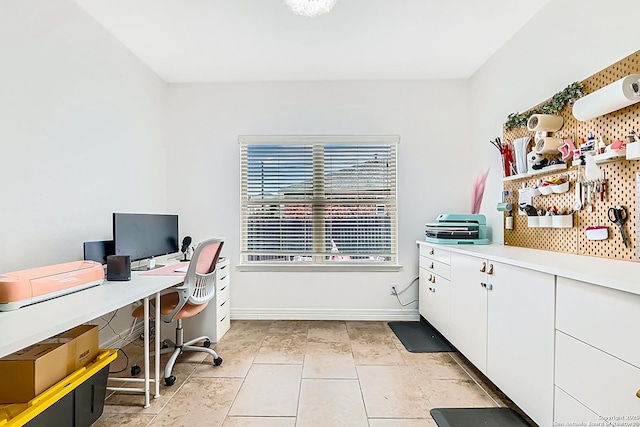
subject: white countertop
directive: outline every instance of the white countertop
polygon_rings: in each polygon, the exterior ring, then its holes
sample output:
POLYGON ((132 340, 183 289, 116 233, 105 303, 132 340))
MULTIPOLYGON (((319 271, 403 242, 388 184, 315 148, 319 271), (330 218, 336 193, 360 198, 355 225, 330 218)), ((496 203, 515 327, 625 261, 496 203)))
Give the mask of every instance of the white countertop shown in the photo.
POLYGON ((495 244, 483 245, 448 245, 438 244, 422 241, 416 241, 420 245, 428 245, 467 255, 480 257, 494 261, 534 270, 606 287, 636 294, 640 294, 640 263, 556 252, 495 244))

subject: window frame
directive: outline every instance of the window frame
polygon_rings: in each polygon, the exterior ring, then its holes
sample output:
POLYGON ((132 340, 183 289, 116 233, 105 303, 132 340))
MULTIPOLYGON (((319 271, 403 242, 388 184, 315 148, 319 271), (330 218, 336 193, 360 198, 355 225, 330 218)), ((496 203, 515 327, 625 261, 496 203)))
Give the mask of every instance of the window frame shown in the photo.
MULTIPOLYGON (((397 271, 401 269, 398 257, 398 180, 398 148, 400 140, 399 135, 273 135, 240 135, 238 139, 241 154, 240 159, 240 252, 238 270, 243 271, 325 271, 329 270, 350 271, 397 271), (244 154, 249 146, 260 145, 309 145, 315 153, 314 146, 322 145, 351 144, 375 145, 392 146, 393 164, 393 211, 391 216, 390 261, 366 260, 332 261, 325 262, 326 253, 325 249, 313 255, 313 261, 280 261, 276 262, 260 261, 249 261, 245 245, 247 244, 245 209, 248 205, 246 198, 249 191, 247 174, 248 164, 244 154)), ((326 243, 314 233, 312 245, 316 248, 326 243)), ((317 177, 320 162, 313 156, 313 174, 317 177)), ((325 216, 319 217, 315 216, 313 221, 326 220, 325 216)), ((377 211, 379 205, 374 202, 377 211)))

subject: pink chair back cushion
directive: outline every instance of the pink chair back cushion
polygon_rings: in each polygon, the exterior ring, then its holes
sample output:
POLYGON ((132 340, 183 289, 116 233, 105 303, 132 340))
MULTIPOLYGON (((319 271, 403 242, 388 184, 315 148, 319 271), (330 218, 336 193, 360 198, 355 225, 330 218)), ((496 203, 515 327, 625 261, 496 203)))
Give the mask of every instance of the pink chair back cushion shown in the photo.
POLYGON ((200 274, 207 274, 213 271, 214 264, 213 263, 217 256, 216 256, 220 250, 222 242, 217 242, 206 246, 203 248, 198 259, 196 267, 196 272, 200 274))
MULTIPOLYGON (((163 315, 171 313, 175 308, 179 301, 179 296, 177 292, 172 292, 161 296, 160 301, 160 311, 163 315)), ((194 316, 203 311, 209 303, 198 304, 200 305, 194 305, 187 303, 177 314, 174 318, 177 319, 189 318, 194 316)), ((133 311, 132 316, 135 317, 140 318, 144 317, 144 310, 143 306, 139 306, 133 311)), ((153 317, 155 311, 151 307, 150 312, 150 317, 153 317)))

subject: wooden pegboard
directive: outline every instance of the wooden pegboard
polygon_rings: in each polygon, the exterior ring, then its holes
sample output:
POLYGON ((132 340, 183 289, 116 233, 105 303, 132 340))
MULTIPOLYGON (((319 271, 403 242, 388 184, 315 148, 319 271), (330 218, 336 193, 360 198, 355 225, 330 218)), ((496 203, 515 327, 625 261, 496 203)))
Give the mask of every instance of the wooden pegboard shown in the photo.
MULTIPOLYGON (((522 215, 514 215, 514 230, 505 230, 504 239, 506 245, 516 246, 638 262, 637 242, 637 231, 640 220, 636 197, 636 176, 640 171, 640 161, 622 159, 598 165, 604 173, 608 187, 603 201, 597 200, 592 204, 592 211, 582 209, 574 214, 574 227, 565 229, 557 228, 528 228, 527 217, 522 215), (608 208, 617 205, 627 206, 629 217, 625 225, 625 230, 630 243, 627 249, 623 244, 618 227, 608 221, 607 214, 608 208), (585 228, 597 225, 609 225, 609 239, 601 241, 590 241, 586 239, 585 228)), ((640 103, 586 122, 580 122, 575 119, 569 106, 565 106, 561 113, 565 121, 563 128, 553 135, 562 138, 571 138, 575 141, 579 142, 591 133, 597 137, 601 136, 606 143, 611 144, 616 138, 625 140, 630 131, 634 129, 640 133, 640 103)), ((583 81, 585 92, 591 93, 630 74, 640 73, 640 50, 583 81)), ((532 203, 538 208, 557 206, 559 210, 569 210, 573 205, 576 174, 579 168, 572 166, 569 160, 569 168, 565 173, 569 175, 571 182, 570 189, 567 193, 535 196, 532 203)), ((564 173, 556 171, 545 174, 504 182, 504 188, 513 195, 512 203, 517 204, 517 190, 523 186, 533 187, 539 179, 543 180, 564 173)), ((529 148, 533 145, 533 133, 524 128, 518 128, 510 131, 503 130, 503 140, 511 142, 517 138, 528 136, 532 139, 529 148)))

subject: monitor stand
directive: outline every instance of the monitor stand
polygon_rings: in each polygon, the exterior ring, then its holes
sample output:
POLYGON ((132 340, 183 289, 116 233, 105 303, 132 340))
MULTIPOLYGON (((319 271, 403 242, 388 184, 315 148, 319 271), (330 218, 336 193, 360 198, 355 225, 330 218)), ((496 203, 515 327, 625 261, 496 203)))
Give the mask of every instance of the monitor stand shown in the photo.
POLYGON ((150 269, 148 265, 143 266, 133 267, 132 266, 131 271, 148 271, 163 267, 165 267, 165 265, 157 264, 153 267, 151 268, 150 269))
POLYGON ((153 258, 149 260, 147 260, 147 264, 134 267, 131 268, 131 271, 147 271, 152 270, 163 267, 166 265, 156 264, 154 259, 153 258))

